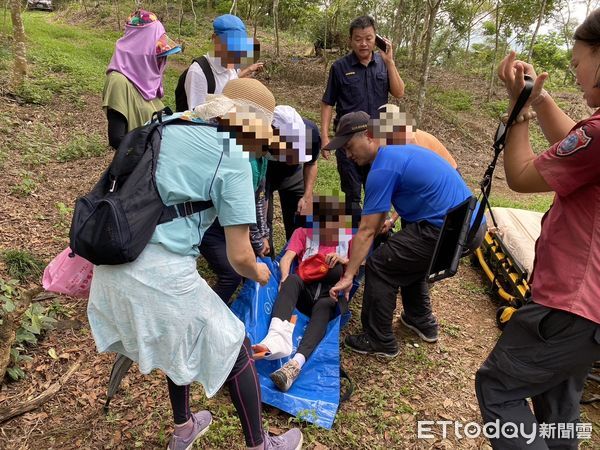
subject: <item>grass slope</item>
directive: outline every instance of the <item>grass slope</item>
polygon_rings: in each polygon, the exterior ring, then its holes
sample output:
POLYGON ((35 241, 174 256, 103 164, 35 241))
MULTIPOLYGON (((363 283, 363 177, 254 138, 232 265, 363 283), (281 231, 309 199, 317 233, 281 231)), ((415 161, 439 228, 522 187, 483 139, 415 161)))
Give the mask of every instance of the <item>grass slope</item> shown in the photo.
MULTIPOLYGON (((19 95, 30 104, 0 103, 0 124, 7 132, 0 136, 0 159, 4 155, 5 186, 0 186, 0 220, 4 236, 0 236, 0 251, 23 247, 46 260, 64 248, 73 198, 88 190, 111 158, 112 151, 82 148, 81 136, 93 136, 101 142, 105 142, 105 123, 99 100, 104 81, 104 73, 120 33, 64 24, 53 14, 24 13, 29 42, 30 78, 19 95)), ((329 449, 486 448, 484 439, 458 440, 452 437, 416 440, 417 419, 480 421, 473 388, 473 375, 498 336, 494 323, 495 304, 490 300, 479 274, 463 263, 459 276, 433 286, 432 300, 441 324, 441 340, 436 345, 424 345, 396 323, 395 327, 403 352, 394 361, 384 362, 342 350, 343 363, 357 385, 352 399, 341 407, 331 432, 301 423, 307 448, 329 449)), ((132 369, 106 417, 100 409, 113 356, 97 354, 86 321, 85 302, 61 297, 61 310, 78 324, 52 332, 32 353, 36 361, 25 367, 29 377, 0 391, 0 404, 36 394, 67 369, 71 355, 86 354, 83 366, 60 394, 41 409, 2 425, 0 448, 164 448, 171 431, 171 415, 163 376, 156 372, 146 377, 132 369), (49 357, 49 349, 56 349, 60 359, 49 357)), ((469 139, 477 134, 467 124, 480 120, 477 95, 462 89, 451 95, 438 88, 434 94, 440 106, 429 110, 430 123, 449 127, 436 129, 443 142, 449 142, 471 186, 476 184, 487 156, 473 161, 467 159, 481 143, 469 139)), ((288 61, 274 67, 265 79, 281 104, 286 102, 316 120, 325 71, 316 63, 301 64, 288 61)), ((209 408, 216 417, 211 429, 196 447, 220 449, 243 448, 242 433, 225 389, 212 399, 206 399, 200 386, 192 386, 192 409, 209 408)), ((189 41, 185 55, 171 57, 165 81, 165 103, 172 105, 176 80, 190 59, 206 50, 207 38, 202 33, 189 41)), ((552 196, 515 196, 505 189, 497 189, 493 204, 545 210, 552 196)), ((324 192, 340 187, 334 160, 320 160, 317 191, 324 192)), ((266 407, 264 417, 271 430, 279 433, 300 421, 266 407)), ((354 318, 343 333, 358 331, 362 292, 358 293, 352 306, 354 318)), ((0 80, 8 80, 9 54, 4 48, 0 49, 0 80)), ((280 222, 275 228, 281 245, 282 229, 280 222)), ((587 446, 593 449, 598 442, 597 434, 587 446)), ((6 276, 6 268, 0 260, 0 276, 6 276)))

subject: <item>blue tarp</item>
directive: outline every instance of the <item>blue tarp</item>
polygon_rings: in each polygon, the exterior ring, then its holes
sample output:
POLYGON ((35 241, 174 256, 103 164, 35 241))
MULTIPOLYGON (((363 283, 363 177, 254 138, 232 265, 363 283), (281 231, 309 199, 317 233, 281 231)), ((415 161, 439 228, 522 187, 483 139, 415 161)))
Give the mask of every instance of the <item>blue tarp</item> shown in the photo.
MULTIPOLYGON (((304 365, 300 375, 287 393, 278 390, 269 377, 270 374, 282 366, 290 359, 289 357, 274 361, 262 360, 255 362, 262 390, 262 401, 277 408, 302 419, 328 429, 332 427, 340 400, 340 364, 339 341, 341 316, 330 321, 324 338, 304 365)), ((268 284, 263 287, 251 280, 247 280, 231 308, 234 313, 245 323, 246 333, 253 345, 262 340, 268 331, 273 305, 277 297, 280 275, 278 264, 269 258, 260 260, 268 265, 272 274, 268 284)), ((308 317, 296 310, 297 320, 293 335, 293 355, 308 324, 308 317)), ((344 321, 348 320, 346 315, 344 321)))

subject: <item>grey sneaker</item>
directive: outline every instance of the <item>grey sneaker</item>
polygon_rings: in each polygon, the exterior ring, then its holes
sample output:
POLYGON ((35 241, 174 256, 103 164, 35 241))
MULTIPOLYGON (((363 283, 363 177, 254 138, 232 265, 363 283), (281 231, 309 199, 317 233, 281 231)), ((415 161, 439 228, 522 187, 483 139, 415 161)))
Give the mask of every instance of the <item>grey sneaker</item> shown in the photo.
POLYGON ((208 431, 209 426, 212 422, 212 416, 209 412, 204 410, 194 414, 193 413, 191 418, 193 422, 193 431, 187 439, 184 439, 174 434, 171 438, 168 445, 168 450, 190 450, 197 439, 208 431))
POLYGON ((264 441, 264 450, 298 450, 302 449, 303 437, 301 430, 297 428, 293 428, 279 436, 272 436, 265 432, 264 441))
POLYGON ((270 375, 271 379, 278 389, 284 392, 287 392, 298 377, 300 373, 300 368, 298 363, 294 360, 290 360, 282 367, 270 375))
POLYGON ((406 327, 414 332, 424 341, 430 343, 435 343, 438 339, 438 324, 433 324, 419 327, 414 323, 407 318, 404 312, 402 312, 400 318, 401 323, 406 327))

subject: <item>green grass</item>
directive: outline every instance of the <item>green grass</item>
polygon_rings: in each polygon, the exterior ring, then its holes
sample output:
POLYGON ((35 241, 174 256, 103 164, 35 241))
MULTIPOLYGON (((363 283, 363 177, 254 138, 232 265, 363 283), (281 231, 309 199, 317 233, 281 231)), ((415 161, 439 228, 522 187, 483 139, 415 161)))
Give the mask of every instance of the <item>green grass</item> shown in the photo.
POLYGON ((545 213, 551 206, 553 199, 553 194, 530 194, 524 197, 517 199, 500 196, 496 194, 492 194, 490 201, 492 207, 502 207, 522 209, 530 210, 545 213))
POLYGON ((105 31, 101 34, 85 28, 72 26, 51 20, 54 15, 43 15, 28 13, 23 13, 24 23, 30 43, 28 47, 28 57, 32 65, 32 69, 29 82, 35 89, 39 89, 42 96, 60 94, 69 95, 75 98, 85 92, 101 92, 104 82, 104 73, 113 51, 115 41, 120 37, 120 33, 105 31))
POLYGON ((484 104, 484 109, 492 118, 497 119, 503 114, 507 112, 508 106, 508 99, 501 100, 491 101, 484 104))
POLYGON ((76 134, 71 140, 68 145, 60 149, 59 150, 57 156, 58 161, 63 162, 103 155, 107 148, 100 137, 96 134, 76 134))
POLYGON ((31 172, 23 172, 21 175, 21 180, 18 184, 11 186, 11 194, 21 197, 26 197, 35 191, 37 184, 33 178, 31 172))
MULTIPOLYGON (((81 109, 81 95, 87 93, 98 95, 102 92, 105 79, 104 75, 113 53, 116 41, 123 35, 119 32, 103 30, 101 34, 95 30, 84 27, 76 27, 56 21, 54 14, 39 14, 24 12, 23 17, 29 42, 28 49, 28 59, 30 63, 30 71, 28 79, 17 93, 24 102, 35 104, 48 104, 58 95, 67 98, 81 109)), ((179 75, 192 58, 204 53, 208 47, 208 40, 202 39, 186 41, 186 53, 170 57, 163 81, 165 95, 163 99, 165 105, 174 106, 174 91, 179 75)), ((0 53, 0 70, 7 69, 5 61, 11 59, 7 51, 3 49, 0 53), (7 57, 3 58, 5 52, 7 57)))
POLYGON ((39 278, 43 271, 45 264, 35 256, 28 251, 24 250, 6 250, 2 256, 7 268, 7 270, 10 276, 17 279, 22 283, 35 278, 39 278))
POLYGON ((458 112, 463 111, 471 111, 473 100, 471 94, 462 90, 453 90, 441 91, 437 89, 431 89, 431 97, 439 104, 445 108, 458 112))

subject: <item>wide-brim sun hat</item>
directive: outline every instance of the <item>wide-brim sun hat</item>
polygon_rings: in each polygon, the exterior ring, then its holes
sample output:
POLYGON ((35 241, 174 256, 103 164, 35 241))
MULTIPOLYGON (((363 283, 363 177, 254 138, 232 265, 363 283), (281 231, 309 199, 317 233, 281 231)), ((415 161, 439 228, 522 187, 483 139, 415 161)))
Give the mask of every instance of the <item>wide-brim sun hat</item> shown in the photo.
POLYGON ((205 103, 194 108, 194 116, 207 121, 217 118, 227 118, 229 125, 239 128, 244 132, 252 132, 257 139, 263 139, 268 141, 269 145, 280 145, 280 139, 273 134, 271 124, 275 107, 275 98, 268 88, 259 81, 251 78, 234 79, 227 83, 221 95, 208 95, 205 103))

